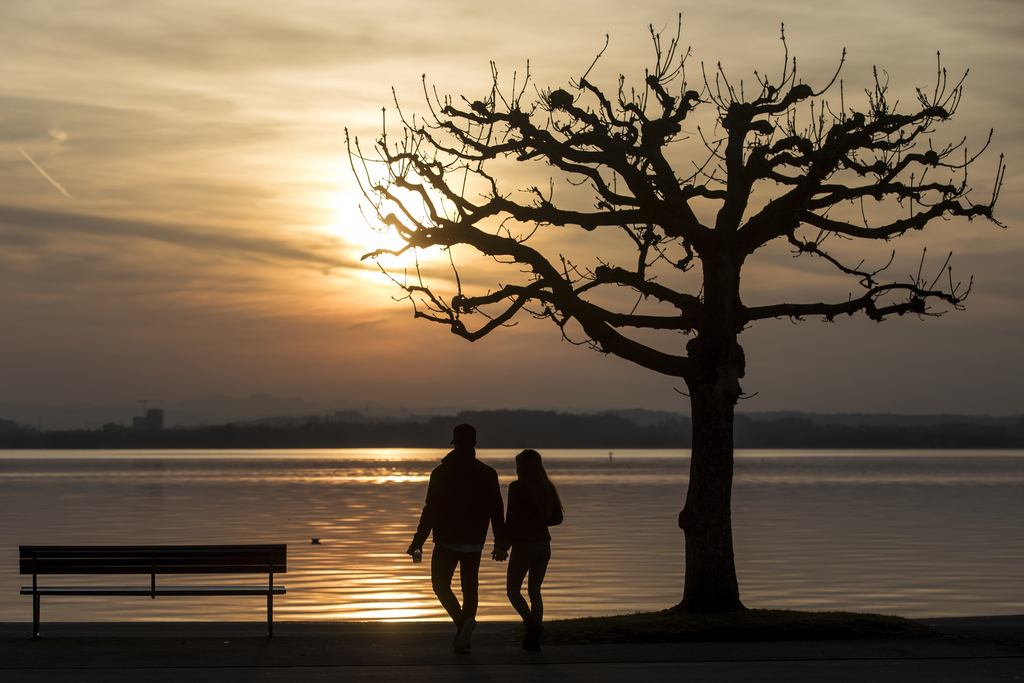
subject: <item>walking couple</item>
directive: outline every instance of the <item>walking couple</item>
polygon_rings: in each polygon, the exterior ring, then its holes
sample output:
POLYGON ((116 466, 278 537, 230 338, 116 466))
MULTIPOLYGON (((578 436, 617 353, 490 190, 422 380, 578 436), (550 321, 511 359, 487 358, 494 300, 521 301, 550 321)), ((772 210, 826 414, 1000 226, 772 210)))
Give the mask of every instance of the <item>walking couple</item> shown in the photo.
POLYGON ((429 534, 433 531, 434 546, 431 558, 431 578, 433 591, 457 627, 454 652, 468 655, 478 604, 479 566, 489 523, 493 530, 495 544, 490 557, 499 562, 509 559, 507 578, 507 596, 526 626, 525 650, 539 651, 543 611, 541 587, 550 557, 550 535, 547 527, 562 523, 562 507, 558 492, 548 478, 538 452, 526 449, 516 456, 517 479, 508 488, 508 510, 505 516, 497 472, 475 458, 476 430, 469 424, 460 424, 454 430, 452 443, 454 448, 431 473, 426 500, 415 536, 407 552, 417 559, 429 534), (451 587, 455 566, 459 567, 463 601, 461 606, 451 587), (522 595, 522 583, 528 574, 529 605, 522 595))

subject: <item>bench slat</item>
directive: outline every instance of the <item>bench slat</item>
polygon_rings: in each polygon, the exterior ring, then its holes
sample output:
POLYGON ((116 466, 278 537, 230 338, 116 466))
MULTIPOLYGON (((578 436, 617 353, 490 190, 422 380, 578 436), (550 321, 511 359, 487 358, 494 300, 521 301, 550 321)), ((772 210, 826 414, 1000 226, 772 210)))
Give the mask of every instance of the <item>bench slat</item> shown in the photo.
POLYGON ((21 546, 19 566, 21 574, 90 574, 113 573, 117 574, 150 573, 155 563, 157 573, 268 573, 286 573, 286 544, 275 544, 262 546, 247 545, 143 546, 21 546))
POLYGON ((154 560, 167 566, 197 564, 204 564, 227 566, 239 566, 259 564, 265 566, 271 563, 285 565, 283 558, 275 557, 265 554, 261 557, 255 554, 249 555, 223 556, 203 554, 187 555, 164 555, 154 554, 137 556, 115 555, 88 555, 70 556, 36 555, 33 559, 30 555, 21 559, 21 563, 36 561, 69 564, 75 563, 84 564, 140 565, 154 560))
MULTIPOLYGON (((104 564, 86 565, 67 563, 38 563, 36 572, 34 572, 30 561, 27 566, 22 568, 21 574, 55 575, 60 574, 70 575, 79 574, 150 574, 152 569, 151 564, 114 565, 104 564)), ((256 565, 211 565, 205 564, 168 566, 157 563, 155 567, 155 573, 160 574, 267 574, 272 569, 269 564, 256 565)), ((272 567, 275 574, 286 574, 286 568, 282 565, 272 567)))
MULTIPOLYGON (((156 586, 156 596, 250 596, 281 595, 286 594, 286 587, 277 585, 269 592, 267 586, 236 586, 220 585, 218 586, 156 586)), ((150 586, 39 586, 34 592, 32 586, 23 586, 20 591, 20 595, 81 596, 150 596, 153 594, 150 586)))
POLYGON ((272 546, 231 546, 226 546, 100 546, 57 547, 47 546, 20 546, 29 550, 33 550, 38 553, 50 553, 62 555, 95 555, 99 554, 138 555, 155 553, 178 554, 184 554, 213 553, 226 555, 236 553, 265 553, 269 550, 277 550, 272 546))

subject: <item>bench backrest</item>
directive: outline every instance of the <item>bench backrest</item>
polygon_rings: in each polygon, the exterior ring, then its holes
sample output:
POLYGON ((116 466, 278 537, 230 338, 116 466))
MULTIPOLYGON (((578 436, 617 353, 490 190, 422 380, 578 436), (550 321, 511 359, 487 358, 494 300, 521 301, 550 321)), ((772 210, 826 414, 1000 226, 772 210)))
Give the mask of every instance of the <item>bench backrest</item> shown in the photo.
POLYGON ((184 545, 162 546, 20 546, 20 574, 157 574, 286 573, 286 544, 263 545, 184 545))

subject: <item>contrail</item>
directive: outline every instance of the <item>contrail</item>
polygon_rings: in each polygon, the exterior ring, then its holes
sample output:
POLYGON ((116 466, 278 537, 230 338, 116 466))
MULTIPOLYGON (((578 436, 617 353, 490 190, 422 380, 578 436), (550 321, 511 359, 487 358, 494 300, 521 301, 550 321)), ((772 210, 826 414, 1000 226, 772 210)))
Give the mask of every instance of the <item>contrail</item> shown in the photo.
POLYGON ((70 199, 74 199, 61 185, 42 169, 30 155, 18 146, 17 148, 26 159, 34 166, 37 171, 65 196, 70 199))

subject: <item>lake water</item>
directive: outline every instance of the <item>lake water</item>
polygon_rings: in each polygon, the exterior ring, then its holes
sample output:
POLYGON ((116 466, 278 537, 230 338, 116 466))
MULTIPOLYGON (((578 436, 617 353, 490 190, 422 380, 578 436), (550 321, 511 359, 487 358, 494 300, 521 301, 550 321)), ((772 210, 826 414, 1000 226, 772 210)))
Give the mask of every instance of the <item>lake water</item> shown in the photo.
MULTIPOLYGON (((443 451, 408 449, 212 452, 0 451, 0 622, 29 621, 32 598, 18 595, 18 587, 30 581, 16 570, 18 544, 144 544, 272 542, 288 544, 287 595, 275 599, 275 620, 444 619, 429 586, 429 556, 417 566, 404 554, 418 521, 428 477, 443 451)), ((737 454, 733 513, 736 556, 742 600, 748 607, 870 611, 907 616, 1024 614, 1024 451, 742 451, 737 454)), ((683 536, 675 521, 685 498, 689 459, 684 451, 585 451, 545 451, 545 464, 563 497, 566 523, 553 529, 553 556, 545 584, 546 617, 556 618, 662 609, 680 601, 683 576, 683 536)), ((122 620, 262 620, 266 601, 260 598, 107 598, 43 598, 43 622, 122 620)), ((504 564, 483 560, 480 617, 491 621, 516 619, 504 595, 504 564)), ((514 475, 514 452, 481 450, 478 457, 498 469, 504 492, 514 475)))

